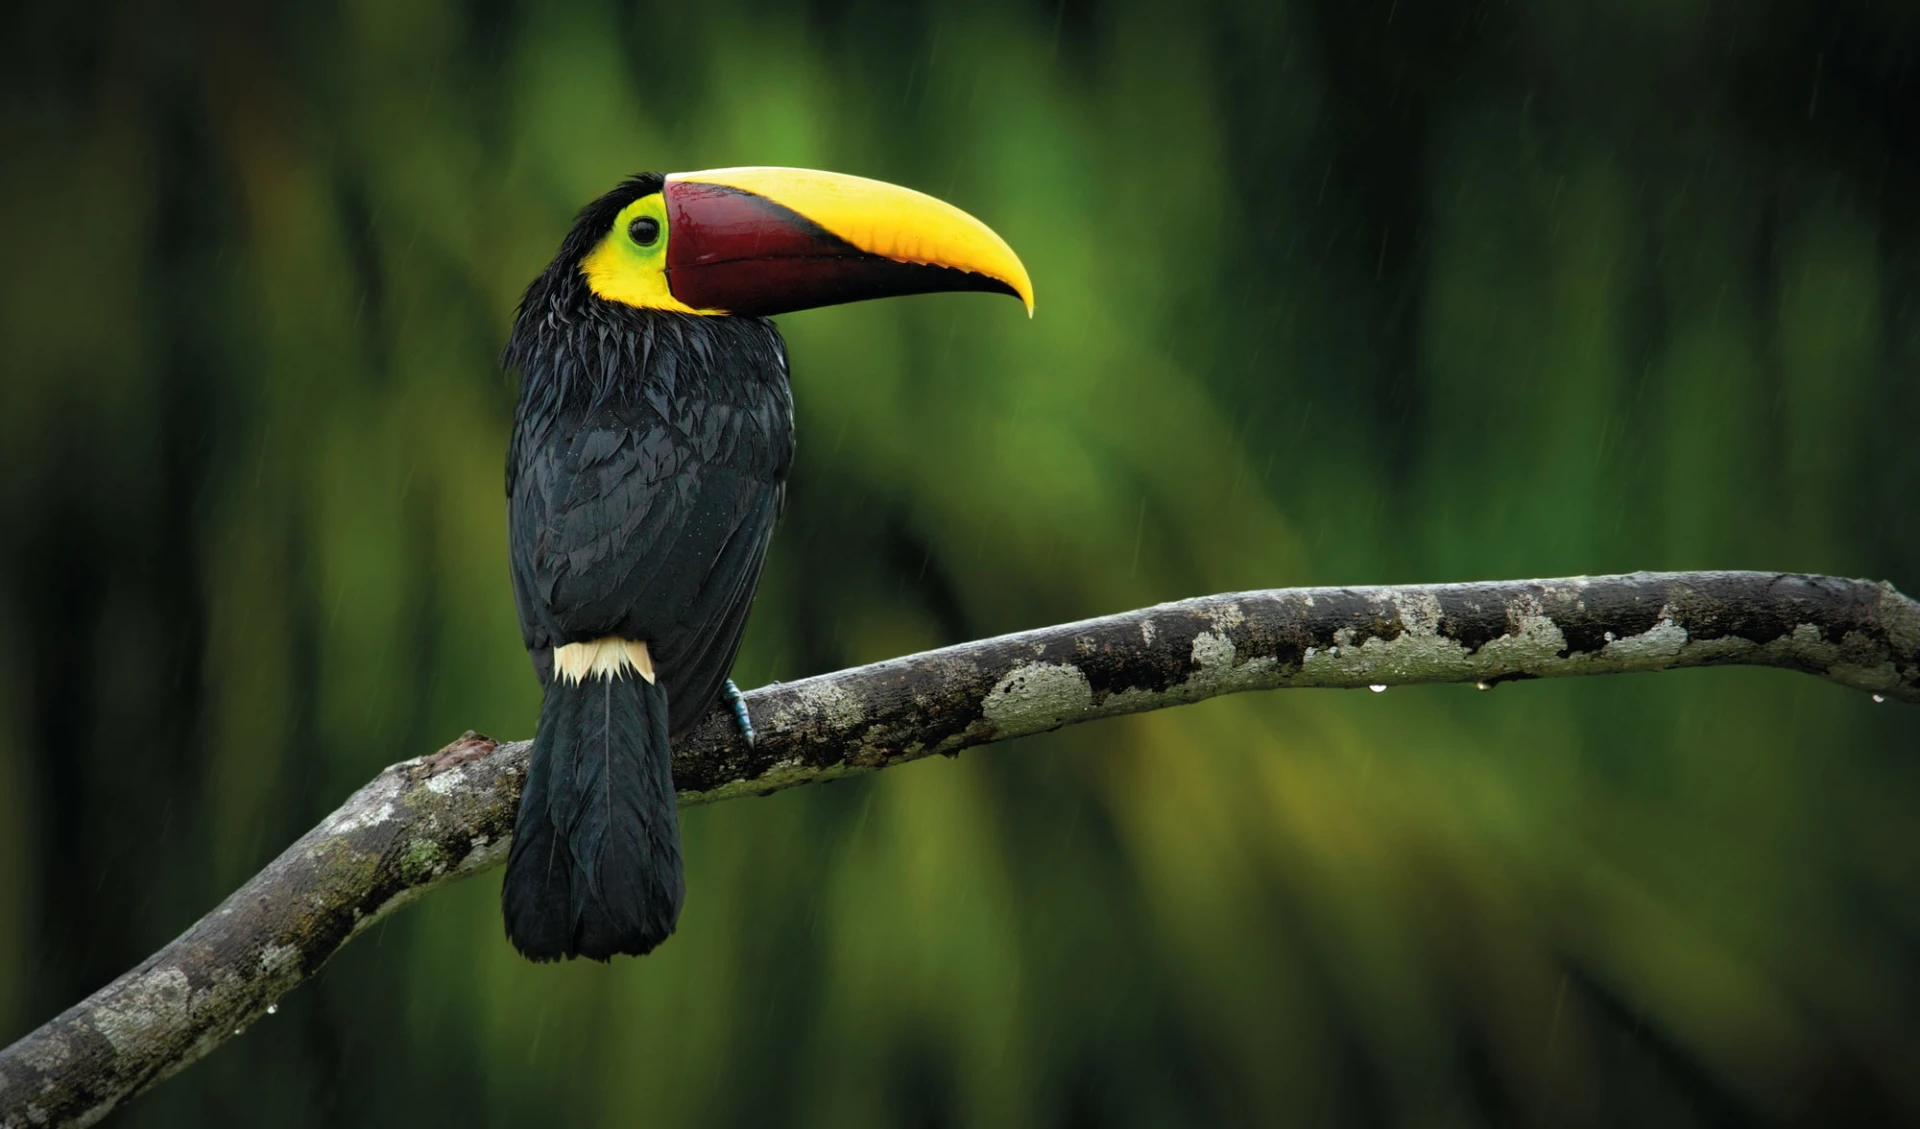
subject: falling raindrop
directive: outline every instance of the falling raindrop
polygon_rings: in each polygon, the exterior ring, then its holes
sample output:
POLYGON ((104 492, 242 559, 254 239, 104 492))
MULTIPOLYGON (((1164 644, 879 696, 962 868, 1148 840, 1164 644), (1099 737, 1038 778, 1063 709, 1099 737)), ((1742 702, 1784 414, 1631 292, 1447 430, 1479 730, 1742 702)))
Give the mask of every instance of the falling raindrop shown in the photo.
POLYGON ((1874 703, 1882 703, 1886 700, 1884 696, 1876 693, 1871 696, 1874 703))
POLYGON ((270 1003, 266 1009, 266 1014, 270 1016, 277 1014, 277 1003, 270 1003))
POLYGON ((1368 688, 1375 693, 1383 693, 1388 687, 1384 684, 1370 684, 1368 688))

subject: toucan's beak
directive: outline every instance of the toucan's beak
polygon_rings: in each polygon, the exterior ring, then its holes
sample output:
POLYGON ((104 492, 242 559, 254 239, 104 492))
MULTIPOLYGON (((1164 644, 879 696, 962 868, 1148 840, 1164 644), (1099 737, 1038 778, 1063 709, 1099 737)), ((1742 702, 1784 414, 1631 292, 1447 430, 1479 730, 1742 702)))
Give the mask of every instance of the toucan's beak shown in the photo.
POLYGON ((1024 266, 1002 238, 974 217, 938 199, 884 182, 813 170, 773 167, 744 167, 668 175, 664 187, 668 236, 666 277, 672 296, 693 309, 762 316, 874 298, 942 291, 992 291, 1020 297, 1032 316, 1034 291, 1024 266))

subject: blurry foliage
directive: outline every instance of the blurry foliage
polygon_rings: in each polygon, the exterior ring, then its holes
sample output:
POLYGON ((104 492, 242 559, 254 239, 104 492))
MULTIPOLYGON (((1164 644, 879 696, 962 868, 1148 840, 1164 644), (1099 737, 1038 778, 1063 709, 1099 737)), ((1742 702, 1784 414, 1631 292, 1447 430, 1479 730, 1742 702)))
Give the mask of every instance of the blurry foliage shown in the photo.
MULTIPOLYGON (((321 6, 42 4, 13 13, 0 69, 0 524, 0 1041, 18 1035, 148 954, 384 765, 466 729, 526 736, 538 704, 506 586, 501 472, 513 389, 495 361, 518 291, 549 258, 575 207, 630 171, 791 162, 876 176, 934 191, 987 219, 1022 253, 1038 285, 1038 318, 974 295, 911 299, 790 316, 800 443, 794 486, 738 672, 747 685, 1180 596, 1245 587, 1444 580, 1710 566, 1837 571, 1920 587, 1918 10, 1903 2, 1252 2, 517 4, 363 0, 321 6)), ((1846 1124, 1920 1119, 1920 847, 1915 715, 1801 677, 1735 670, 1577 683, 1242 696, 686 815, 690 898, 680 935, 655 957, 608 966, 531 967, 503 942, 492 876, 434 896, 351 948, 269 1020, 122 1115, 125 1125, 477 1125, 1846 1124)))

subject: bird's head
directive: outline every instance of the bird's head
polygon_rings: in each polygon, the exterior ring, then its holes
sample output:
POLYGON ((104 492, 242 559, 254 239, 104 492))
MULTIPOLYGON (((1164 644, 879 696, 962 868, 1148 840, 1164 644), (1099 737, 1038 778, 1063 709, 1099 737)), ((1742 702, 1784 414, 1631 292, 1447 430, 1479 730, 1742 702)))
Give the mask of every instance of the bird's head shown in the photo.
POLYGON ((1004 240, 980 221, 950 204, 912 190, 864 178, 797 168, 743 167, 634 177, 582 210, 554 268, 576 270, 590 292, 601 299, 639 308, 692 314, 765 316, 865 299, 942 291, 991 291, 1017 296, 1032 314, 1033 291, 1026 269, 1004 240))

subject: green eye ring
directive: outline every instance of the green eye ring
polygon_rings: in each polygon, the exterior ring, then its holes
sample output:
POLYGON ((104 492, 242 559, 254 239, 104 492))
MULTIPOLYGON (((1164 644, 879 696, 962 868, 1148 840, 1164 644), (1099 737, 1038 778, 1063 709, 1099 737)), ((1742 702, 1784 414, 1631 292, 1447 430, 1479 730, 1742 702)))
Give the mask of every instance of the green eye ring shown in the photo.
POLYGON ((642 247, 651 247, 658 241, 660 233, 660 222, 652 216, 640 216, 633 219, 628 225, 627 232, 629 239, 635 244, 642 247))

